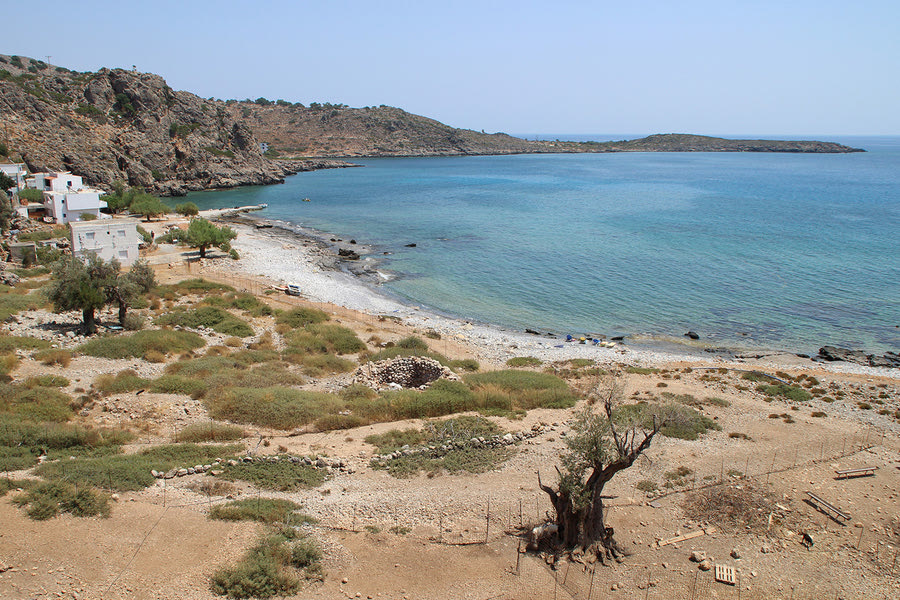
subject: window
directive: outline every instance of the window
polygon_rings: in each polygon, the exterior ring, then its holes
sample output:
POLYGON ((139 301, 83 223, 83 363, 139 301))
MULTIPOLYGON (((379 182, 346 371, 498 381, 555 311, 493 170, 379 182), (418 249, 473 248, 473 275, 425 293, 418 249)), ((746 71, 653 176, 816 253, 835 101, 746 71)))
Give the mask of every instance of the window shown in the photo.
POLYGON ((84 236, 89 240, 94 240, 95 238, 95 232, 89 232, 84 236))
POLYGON ((126 231, 124 230, 118 230, 118 236, 121 238, 125 238, 126 236, 126 231))
POLYGON ((126 250, 120 250, 118 254, 119 254, 119 258, 123 259, 127 259, 128 257, 128 251, 126 250))

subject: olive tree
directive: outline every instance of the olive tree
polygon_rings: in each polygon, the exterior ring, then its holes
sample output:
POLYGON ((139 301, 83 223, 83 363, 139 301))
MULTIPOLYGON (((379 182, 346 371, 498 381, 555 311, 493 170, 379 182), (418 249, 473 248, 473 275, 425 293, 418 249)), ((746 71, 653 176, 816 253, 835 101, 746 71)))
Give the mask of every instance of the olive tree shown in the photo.
POLYGON ((153 218, 171 212, 171 208, 157 198, 147 194, 141 194, 131 202, 129 209, 133 214, 137 214, 146 218, 148 223, 153 218))
POLYGON ((238 235, 234 230, 227 226, 218 226, 203 218, 193 218, 186 232, 182 237, 182 241, 188 245, 199 249, 200 258, 205 258, 206 250, 211 247, 216 247, 225 252, 231 251, 230 241, 238 235))
POLYGON ((647 419, 617 417, 615 408, 622 396, 622 386, 614 380, 606 380, 596 386, 589 396, 587 406, 577 415, 571 431, 565 439, 568 450, 561 458, 561 467, 556 467, 558 478, 555 488, 542 483, 538 472, 538 485, 549 497, 555 512, 556 538, 557 548, 576 553, 595 553, 600 560, 617 559, 626 553, 615 541, 613 529, 606 524, 603 489, 616 474, 632 466, 636 459, 649 448, 653 439, 663 424, 658 416, 647 419))
POLYGON ((137 298, 146 293, 155 286, 155 275, 151 267, 144 261, 137 261, 129 272, 122 274, 120 262, 115 259, 105 261, 91 252, 85 261, 72 255, 55 263, 53 270, 53 277, 46 293, 57 312, 76 310, 82 310, 82 322, 85 335, 93 335, 97 330, 95 315, 96 311, 111 303, 118 305, 118 316, 120 324, 124 325, 128 307, 132 306, 137 298))
POLYGON ((92 253, 85 262, 77 257, 70 256, 57 262, 53 269, 53 277, 46 293, 58 313, 73 310, 81 310, 84 335, 96 334, 97 327, 95 319, 95 312, 103 307, 108 302, 108 288, 115 285, 120 268, 118 261, 114 260, 106 262, 92 253))

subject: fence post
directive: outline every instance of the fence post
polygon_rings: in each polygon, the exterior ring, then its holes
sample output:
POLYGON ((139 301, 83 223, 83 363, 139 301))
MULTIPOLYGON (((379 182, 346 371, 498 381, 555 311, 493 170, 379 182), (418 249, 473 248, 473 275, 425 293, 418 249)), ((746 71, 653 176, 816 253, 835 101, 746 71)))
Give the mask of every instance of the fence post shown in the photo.
POLYGON ((587 600, 591 599, 594 582, 594 578, 596 571, 596 564, 595 564, 591 566, 591 575, 589 589, 589 594, 588 592, 587 600))
POLYGON ((486 521, 485 544, 487 544, 489 538, 490 516, 490 498, 488 498, 486 512, 486 521))
POLYGON ((439 514, 439 544, 442 544, 443 542, 442 538, 443 534, 442 517, 443 519, 442 508, 439 514))

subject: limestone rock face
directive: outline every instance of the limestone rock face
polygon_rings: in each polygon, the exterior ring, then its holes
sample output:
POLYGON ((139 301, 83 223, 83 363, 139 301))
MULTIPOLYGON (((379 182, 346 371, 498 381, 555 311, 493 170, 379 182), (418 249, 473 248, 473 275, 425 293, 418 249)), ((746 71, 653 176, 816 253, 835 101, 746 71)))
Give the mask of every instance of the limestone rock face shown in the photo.
POLYGON ((174 90, 158 75, 118 69, 102 69, 95 73, 78 73, 23 57, 19 59, 20 68, 8 57, 0 55, 0 108, 8 135, 10 154, 21 157, 31 171, 69 170, 84 177, 90 185, 107 188, 116 180, 159 194, 180 195, 192 190, 281 182, 286 175, 309 169, 312 165, 270 160, 263 156, 258 142, 249 126, 225 108, 225 102, 202 99, 191 93, 174 90))

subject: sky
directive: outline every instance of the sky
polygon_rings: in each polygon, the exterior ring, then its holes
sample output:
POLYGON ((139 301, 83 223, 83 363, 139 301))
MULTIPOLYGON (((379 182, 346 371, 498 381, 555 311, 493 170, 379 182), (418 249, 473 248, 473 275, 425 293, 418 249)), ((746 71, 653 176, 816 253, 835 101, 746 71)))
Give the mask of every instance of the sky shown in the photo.
POLYGON ((0 53, 34 57, 79 71, 119 66, 159 74, 173 87, 206 97, 343 103, 354 107, 388 104, 462 128, 520 134, 644 134, 677 132, 713 135, 900 135, 900 3, 896 0, 714 0, 520 1, 278 0, 250 2, 193 0, 140 2, 44 1, 26 17, 4 27, 0 53))

